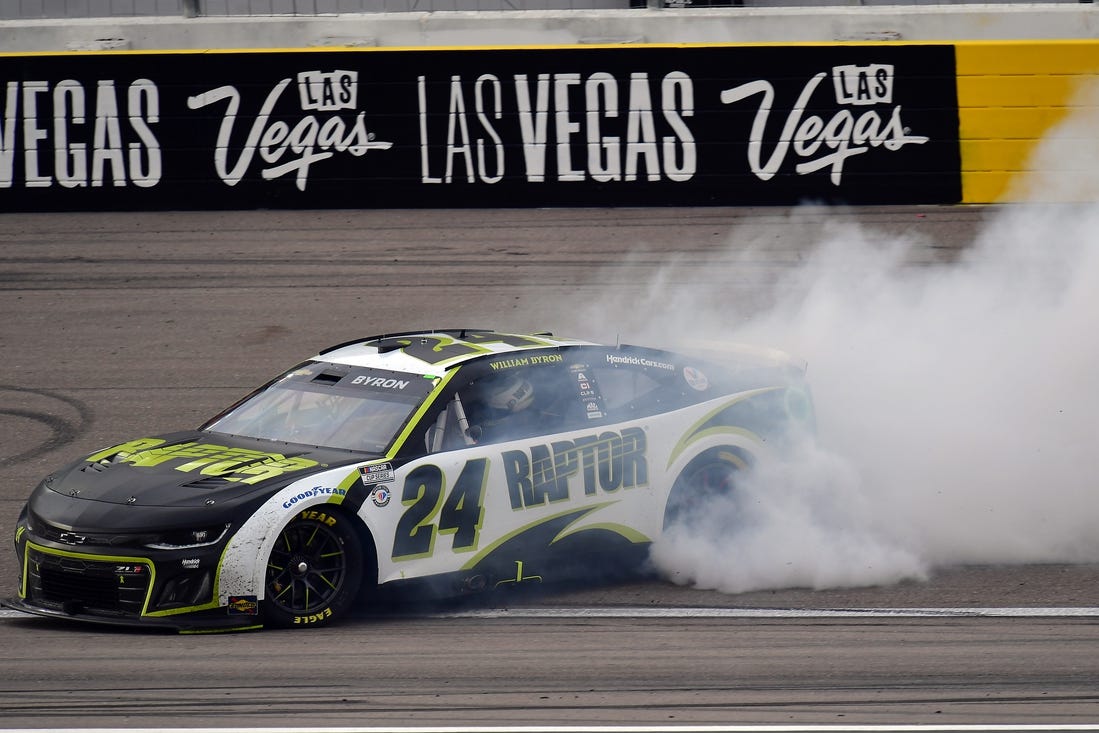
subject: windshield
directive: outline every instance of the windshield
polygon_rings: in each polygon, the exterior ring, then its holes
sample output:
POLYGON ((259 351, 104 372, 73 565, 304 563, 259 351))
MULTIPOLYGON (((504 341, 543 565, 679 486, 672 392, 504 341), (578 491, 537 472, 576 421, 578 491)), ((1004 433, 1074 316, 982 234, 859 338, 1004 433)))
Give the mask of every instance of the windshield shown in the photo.
POLYGON ((311 362, 291 371, 204 426, 205 430, 227 434, 382 454, 400 431, 414 410, 431 391, 434 382, 419 375, 320 362, 311 362))

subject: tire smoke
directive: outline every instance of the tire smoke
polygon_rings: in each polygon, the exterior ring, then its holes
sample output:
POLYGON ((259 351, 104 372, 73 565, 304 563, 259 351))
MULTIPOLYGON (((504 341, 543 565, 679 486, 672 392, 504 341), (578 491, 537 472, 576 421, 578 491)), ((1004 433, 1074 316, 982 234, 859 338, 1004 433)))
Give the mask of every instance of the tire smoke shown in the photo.
MULTIPOLYGON (((733 500, 715 503, 702 519, 667 535, 653 550, 653 561, 665 576, 677 582, 732 592, 792 587, 824 588, 882 584, 927 577, 937 566, 1099 561, 1099 448, 1099 333, 1099 205, 1030 203, 992 209, 976 237, 951 260, 926 261, 927 241, 888 241, 837 209, 799 266, 785 269, 760 309, 746 313, 727 286, 666 286, 683 278, 658 276, 646 298, 614 314, 626 321, 640 312, 659 321, 635 330, 644 343, 667 344, 669 333, 774 346, 806 359, 817 412, 818 442, 743 479, 733 500)), ((1048 160, 1074 160, 1076 170, 1099 170, 1095 144, 1078 144, 1098 127, 1075 117, 1046 141, 1038 154, 1048 160)), ((808 229, 796 209, 789 219, 789 237, 802 237, 808 229)), ((734 256, 744 265, 758 261, 749 247, 734 256)), ((1031 179, 1028 190, 1048 195, 1051 189, 1031 179)), ((711 266, 729 268, 729 253, 711 266)), ((729 247, 743 247, 735 230, 729 247)), ((1046 162, 1037 168, 1064 170, 1046 162)))

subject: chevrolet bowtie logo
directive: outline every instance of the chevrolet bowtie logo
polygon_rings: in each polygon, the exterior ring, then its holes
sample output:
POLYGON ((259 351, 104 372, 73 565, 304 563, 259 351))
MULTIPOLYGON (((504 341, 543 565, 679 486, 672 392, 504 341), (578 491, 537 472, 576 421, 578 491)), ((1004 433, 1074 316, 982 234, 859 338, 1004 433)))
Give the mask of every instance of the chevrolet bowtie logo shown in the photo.
POLYGON ((59 541, 68 544, 82 544, 86 542, 87 538, 84 536, 69 532, 60 533, 59 541))

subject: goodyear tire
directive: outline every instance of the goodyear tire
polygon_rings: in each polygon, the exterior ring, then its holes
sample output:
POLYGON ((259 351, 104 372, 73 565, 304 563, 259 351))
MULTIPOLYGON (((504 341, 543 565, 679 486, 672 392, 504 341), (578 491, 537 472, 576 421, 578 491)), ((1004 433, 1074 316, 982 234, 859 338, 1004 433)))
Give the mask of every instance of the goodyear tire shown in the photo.
POLYGON ((728 497, 735 501, 738 474, 750 466, 750 457, 741 450, 731 447, 709 449, 701 454, 686 467, 677 479, 670 493, 664 516, 664 531, 675 525, 690 525, 707 515, 717 497, 728 497))
POLYGON ((363 571, 363 550, 354 528, 346 516, 326 508, 317 508, 303 511, 282 529, 268 558, 263 606, 264 619, 267 624, 278 627, 313 627, 327 625, 344 617, 353 605, 361 584, 363 571))

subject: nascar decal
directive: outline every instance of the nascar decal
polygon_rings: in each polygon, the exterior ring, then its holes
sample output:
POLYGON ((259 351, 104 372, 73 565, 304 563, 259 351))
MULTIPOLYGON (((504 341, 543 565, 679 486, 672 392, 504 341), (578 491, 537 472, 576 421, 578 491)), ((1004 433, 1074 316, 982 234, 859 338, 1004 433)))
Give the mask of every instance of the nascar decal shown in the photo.
POLYGON ((118 461, 140 468, 154 467, 166 463, 179 463, 171 467, 178 471, 185 472, 197 471, 204 476, 214 476, 245 484, 255 484, 289 473, 317 466, 317 461, 300 457, 288 457, 281 454, 242 448, 192 442, 164 445, 165 441, 160 439, 139 439, 89 456, 88 461, 95 462, 113 457, 118 461))
POLYGON ((323 71, 299 72, 296 79, 302 117, 292 125, 283 119, 270 120, 279 99, 291 84, 291 78, 280 79, 266 96, 254 117, 245 138, 234 151, 232 143, 234 127, 241 109, 241 95, 235 86, 227 85, 187 98, 189 109, 199 109, 224 101, 226 106, 214 149, 215 168, 222 181, 231 187, 239 183, 247 172, 257 151, 264 166, 260 171, 263 178, 269 180, 293 173, 299 191, 305 191, 311 165, 332 157, 338 152, 361 158, 371 150, 388 150, 393 144, 377 140, 366 128, 365 112, 357 109, 358 71, 323 71), (345 111, 356 116, 348 121, 338 113, 345 111), (313 112, 334 114, 319 117, 313 112))

